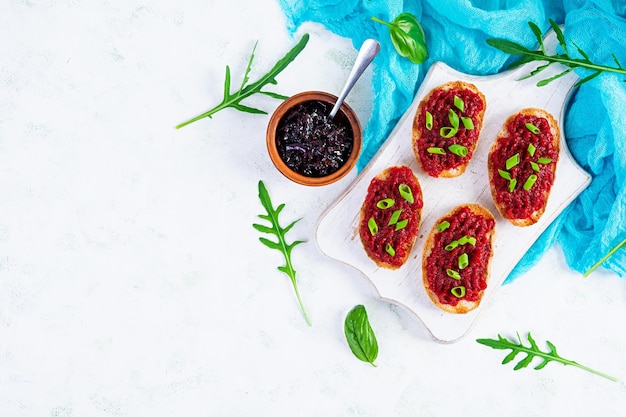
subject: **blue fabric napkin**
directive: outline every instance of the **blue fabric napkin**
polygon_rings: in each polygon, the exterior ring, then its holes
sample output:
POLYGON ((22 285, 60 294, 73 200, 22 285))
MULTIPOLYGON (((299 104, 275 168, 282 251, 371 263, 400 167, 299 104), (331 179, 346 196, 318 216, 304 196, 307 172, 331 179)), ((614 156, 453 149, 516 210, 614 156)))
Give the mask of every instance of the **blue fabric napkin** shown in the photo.
MULTIPOLYGON (((287 18, 289 31, 293 33, 306 21, 320 23, 339 36, 350 38, 357 50, 365 39, 372 37, 381 42, 381 51, 374 62, 372 85, 374 104, 372 115, 364 130, 364 147, 357 166, 361 170, 375 154, 412 101, 424 76, 433 62, 442 61, 464 73, 480 75, 494 74, 503 70, 515 59, 486 44, 488 38, 505 38, 532 48, 539 46, 527 23, 532 20, 545 32, 550 28, 549 18, 563 25, 570 54, 575 55, 578 45, 596 63, 615 66, 613 55, 626 67, 626 2, 621 0, 401 0, 392 2, 379 0, 278 0, 287 18), (410 12, 419 19, 426 34, 429 57, 423 65, 415 65, 397 54, 390 40, 387 27, 371 20, 372 15, 390 22, 401 12, 410 12)), ((626 118, 621 114, 626 108, 626 76, 606 73, 577 88, 565 113, 565 136, 573 156, 593 178, 590 185, 548 228, 518 264, 505 282, 509 283, 532 268, 547 250, 557 242, 561 245, 567 263, 574 271, 584 272, 626 237, 626 118)), ((626 275, 626 249, 620 249, 602 265, 622 277, 626 275)), ((589 74, 582 70, 576 74, 583 78, 589 74)))

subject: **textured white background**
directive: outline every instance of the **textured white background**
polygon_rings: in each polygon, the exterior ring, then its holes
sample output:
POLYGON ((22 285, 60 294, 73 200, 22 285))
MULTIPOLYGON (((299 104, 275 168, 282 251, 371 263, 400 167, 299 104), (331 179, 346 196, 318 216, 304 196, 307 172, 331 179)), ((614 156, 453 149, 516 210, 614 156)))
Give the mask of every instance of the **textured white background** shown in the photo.
MULTIPOLYGON (((215 105, 221 98, 225 65, 231 65, 234 86, 239 82, 254 42, 259 39, 252 79, 266 72, 295 42, 286 32, 284 17, 275 1, 145 1, 11 0, 0 3, 0 417, 209 416, 549 416, 626 416, 626 330, 626 290, 624 281, 602 270, 586 279, 568 270, 557 246, 529 273, 499 290, 468 338, 451 346, 435 343, 410 313, 381 301, 360 274, 323 256, 312 238, 317 218, 350 184, 356 173, 331 186, 312 189, 288 182, 274 169, 265 150, 265 127, 269 117, 226 110, 176 132, 174 125, 215 105), (275 203, 286 202, 283 223, 302 217, 289 237, 309 240, 292 252, 303 298, 314 323, 309 328, 301 317, 289 281, 276 269, 282 258, 257 242, 258 234, 251 226, 262 209, 257 197, 257 180, 264 180, 275 203), (506 353, 476 344, 475 338, 513 336, 531 331, 543 349, 545 339, 552 341, 563 356, 620 378, 616 383, 574 368, 551 363, 541 371, 499 365, 506 353), (376 368, 354 359, 343 337, 343 318, 355 304, 365 304, 381 348, 376 368)), ((356 54, 350 43, 314 25, 304 27, 312 35, 308 47, 279 78, 275 91, 288 95, 315 88, 338 94, 356 54)), ((366 125, 373 100, 369 87, 369 71, 348 99, 366 125)), ((270 111, 278 105, 274 99, 260 97, 247 102, 270 111)))

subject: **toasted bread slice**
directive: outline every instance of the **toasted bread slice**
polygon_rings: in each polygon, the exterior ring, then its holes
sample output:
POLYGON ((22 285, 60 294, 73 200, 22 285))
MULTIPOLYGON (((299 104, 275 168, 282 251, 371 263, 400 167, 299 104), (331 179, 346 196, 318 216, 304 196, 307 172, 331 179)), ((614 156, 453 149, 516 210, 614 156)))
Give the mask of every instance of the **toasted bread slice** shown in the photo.
POLYGON ((421 168, 430 176, 444 178, 456 177, 464 173, 475 151, 480 135, 487 103, 484 94, 473 84, 461 81, 450 81, 432 89, 421 101, 415 114, 412 131, 412 139, 414 154, 421 168), (449 117, 449 111, 453 111, 457 114, 458 130, 450 137, 440 136, 441 129, 450 127, 452 122, 449 117), (449 145, 462 144, 466 149, 466 156, 458 155, 449 150, 449 145), (467 98, 461 107, 455 105, 454 94, 448 94, 452 92, 458 92, 459 96, 467 98), (473 126, 466 126, 461 118, 470 118, 473 126), (429 152, 428 148, 438 148, 442 154, 429 152), (428 125, 427 118, 432 118, 432 126, 428 125), (431 116, 427 117, 427 111, 431 116))
POLYGON ((359 235, 366 253, 379 267, 389 269, 397 269, 406 263, 414 244, 420 227, 423 203, 422 190, 417 178, 411 169, 405 166, 394 166, 384 170, 371 180, 366 196, 360 211, 359 235))
POLYGON ((436 222, 425 241, 422 262, 422 278, 424 287, 429 297, 436 306, 449 313, 464 314, 478 307, 482 299, 490 277, 490 266, 493 255, 493 242, 495 234, 495 220, 490 211, 478 204, 464 204, 453 209, 436 222))
POLYGON ((489 183, 495 205, 502 216, 515 226, 525 227, 536 223, 545 211, 549 195, 555 179, 556 169, 560 151, 560 130, 558 124, 552 115, 545 110, 534 108, 526 108, 508 117, 490 148, 488 160, 489 183), (515 155, 519 155, 519 162, 508 170, 505 161, 515 155), (530 185, 529 178, 532 174, 537 178, 530 185), (527 127, 526 124, 532 122, 541 126, 535 126, 527 127), (506 175, 512 179, 504 178, 506 175), (528 190, 524 185, 529 185, 528 190))

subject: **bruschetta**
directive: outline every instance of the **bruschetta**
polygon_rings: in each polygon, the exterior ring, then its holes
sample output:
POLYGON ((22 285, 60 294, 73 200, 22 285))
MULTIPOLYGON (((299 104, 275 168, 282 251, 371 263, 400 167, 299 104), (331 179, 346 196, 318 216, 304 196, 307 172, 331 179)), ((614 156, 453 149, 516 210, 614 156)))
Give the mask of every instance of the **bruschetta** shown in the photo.
POLYGON ((424 288, 429 297, 436 306, 449 313, 464 314, 478 307, 482 299, 490 277, 490 266, 493 255, 493 245, 495 233, 495 220, 490 211, 478 204, 467 204, 456 207, 436 221, 424 244, 422 264, 422 276, 424 288))
POLYGON ((365 252, 379 267, 389 269, 397 269, 406 263, 415 242, 421 222, 423 199, 420 183, 411 169, 406 166, 393 166, 376 175, 370 182, 365 198, 360 211, 359 233, 365 252))
POLYGON ((544 110, 535 108, 526 108, 508 117, 492 145, 488 157, 489 184, 494 202, 501 215, 514 225, 522 227, 535 224, 544 213, 555 178, 560 149, 560 131, 557 123, 553 116, 544 110))
POLYGON ((456 177, 464 173, 472 158, 477 146, 487 105, 486 99, 482 92, 473 84, 461 81, 451 81, 434 88, 421 100, 413 120, 412 135, 412 143, 415 156, 421 168, 430 176, 446 178, 456 177))

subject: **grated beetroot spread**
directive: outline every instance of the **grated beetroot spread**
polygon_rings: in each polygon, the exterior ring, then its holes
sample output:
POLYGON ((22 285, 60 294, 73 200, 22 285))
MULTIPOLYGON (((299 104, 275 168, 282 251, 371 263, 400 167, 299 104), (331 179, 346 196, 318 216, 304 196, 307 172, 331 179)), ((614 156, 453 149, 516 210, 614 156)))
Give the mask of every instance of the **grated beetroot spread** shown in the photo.
POLYGON ((403 166, 389 168, 389 176, 384 180, 374 177, 370 183, 362 210, 363 210, 359 233, 363 244, 369 254, 379 260, 397 267, 402 266, 402 259, 406 259, 407 250, 417 235, 421 218, 414 216, 423 206, 421 189, 410 168, 403 166), (400 230, 395 231, 395 226, 387 225, 394 211, 399 209, 403 210, 400 220, 409 219, 407 226, 400 230), (410 186, 415 201, 411 204, 403 198, 399 192, 398 188, 401 183, 410 186), (395 202, 393 207, 386 209, 377 208, 377 202, 386 198, 392 198, 395 202), (374 235, 371 234, 367 223, 370 218, 374 219, 379 228, 378 232, 374 235), (388 242, 397 251, 393 257, 385 251, 385 246, 388 242))
POLYGON ((430 175, 436 177, 443 171, 461 166, 471 159, 474 147, 479 138, 478 119, 479 114, 485 110, 485 104, 480 96, 473 91, 465 89, 454 88, 447 90, 435 89, 423 107, 417 121, 420 131, 421 137, 417 144, 417 150, 423 169, 430 175), (445 138, 440 135, 440 128, 450 126, 449 116, 449 109, 455 110, 460 117, 470 117, 476 128, 468 131, 461 122, 458 131, 455 135, 449 138, 445 138), (447 151, 445 155, 433 154, 426 151, 430 147, 437 147, 446 149, 453 144, 464 145, 468 150, 467 155, 462 157, 447 151), (462 112, 454 106, 454 98, 456 94, 464 103, 464 108, 462 112), (431 112, 433 119, 433 125, 431 130, 426 128, 426 111, 431 112))
POLYGON ((514 219, 524 219, 529 218, 531 214, 545 206, 547 196, 554 182, 554 167, 558 159, 558 152, 553 145, 554 138, 550 130, 550 124, 545 118, 529 115, 518 114, 507 127, 509 137, 500 139, 491 155, 493 184, 496 190, 495 197, 496 203, 505 209, 507 218, 514 219), (509 181, 500 176, 498 169, 505 170, 506 160, 518 152, 520 156, 520 163, 509 170, 511 177, 517 180, 513 193, 509 191, 509 181), (531 161, 536 162, 540 158, 550 158, 551 162, 547 164, 539 164, 539 173, 532 169, 531 161), (523 189, 524 182, 532 174, 537 175, 537 179, 533 186, 528 190, 523 189), (526 123, 531 123, 541 131, 537 134, 533 133, 526 127, 526 123), (533 156, 527 151, 530 143, 536 148, 533 156))
POLYGON ((480 299, 481 293, 487 286, 486 280, 488 266, 492 251, 492 247, 489 236, 495 227, 495 221, 473 213, 468 207, 464 207, 452 215, 444 217, 441 221, 447 221, 451 224, 446 230, 435 233, 432 251, 425 261, 428 281, 430 288, 437 296, 441 304, 456 306, 461 299, 469 301, 476 301, 480 299), (446 251, 445 247, 452 242, 464 236, 470 236, 476 238, 476 243, 460 245, 450 251, 446 251), (469 265, 465 268, 459 271, 458 260, 459 256, 464 253, 468 254, 469 265), (451 289, 457 286, 464 286, 466 290, 465 297, 459 298, 451 293, 451 289), (457 280, 447 275, 446 269, 458 271, 461 279, 457 280))
POLYGON ((278 153, 281 158, 289 168, 296 172, 309 177, 322 177, 333 173, 343 166, 351 154, 353 146, 353 133, 349 122, 346 116, 340 112, 331 120, 327 118, 332 108, 331 104, 316 100, 312 100, 300 104, 289 110, 277 125, 276 142, 278 153))

